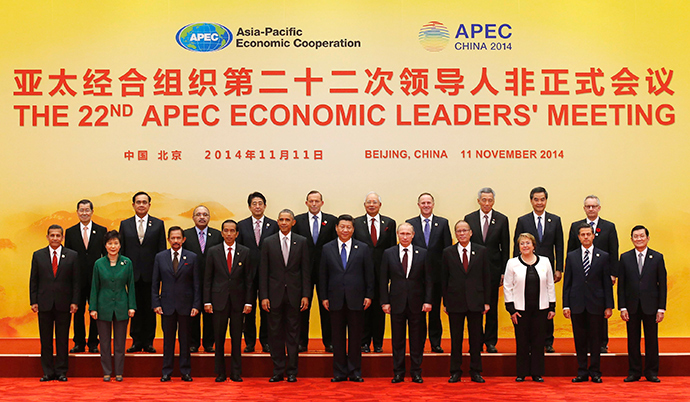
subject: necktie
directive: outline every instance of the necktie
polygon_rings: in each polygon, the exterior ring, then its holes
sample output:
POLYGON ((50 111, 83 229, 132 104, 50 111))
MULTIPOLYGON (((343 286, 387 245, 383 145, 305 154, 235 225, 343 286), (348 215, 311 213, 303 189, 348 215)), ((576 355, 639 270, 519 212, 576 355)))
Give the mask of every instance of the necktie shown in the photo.
POLYGON ((144 221, 143 219, 139 219, 139 224, 137 229, 138 237, 141 245, 143 243, 144 235, 145 237, 144 221))
POLYGON ((88 233, 88 227, 85 226, 83 229, 83 240, 85 248, 86 249, 88 249, 89 240, 88 233))
POLYGON ((256 224, 254 230, 255 240, 258 247, 260 243, 261 233, 260 221, 256 221, 256 224))
POLYGON ((484 224, 482 230, 483 241, 486 242, 486 238, 488 233, 489 223, 488 219, 488 215, 484 215, 484 224))
POLYGON ((408 256, 408 250, 409 249, 405 248, 403 249, 404 253, 402 260, 402 264, 405 271, 406 278, 408 275, 408 263, 409 265, 408 256))
POLYGON ((378 238, 377 233, 377 231, 375 225, 375 218, 373 218, 371 224, 371 228, 370 230, 372 242, 374 247, 376 247, 378 238))
POLYGON ((640 276, 642 273, 642 271, 644 263, 643 257, 643 253, 640 252, 638 255, 638 269, 640 276))
POLYGON ((595 224, 593 220, 592 222, 589 222, 589 224, 592 228, 593 232, 595 228, 594 227, 595 224))
POLYGON ((288 237, 284 237, 283 239, 283 243, 282 252, 285 265, 287 266, 289 257, 289 250, 288 237))
POLYGON ((204 231, 200 231, 202 232, 199 232, 199 241, 202 254, 203 253, 205 252, 206 240, 206 236, 204 231))
POLYGON ((585 250, 584 256, 583 259, 583 263, 584 273, 587 278, 590 268, 590 263, 589 254, 589 250, 585 250))
POLYGON ((464 270, 467 274, 468 268, 468 260, 467 249, 465 248, 463 248, 463 257, 462 261, 464 270))
POLYGON ((543 234, 543 227, 541 221, 542 217, 538 217, 538 223, 537 227, 539 242, 542 242, 543 234))
POLYGON ((232 272, 232 265, 233 259, 232 252, 233 252, 232 248, 230 248, 228 249, 227 260, 227 265, 229 274, 233 273, 232 272))
POLYGON ((178 270, 179 264, 178 252, 176 251, 175 250, 174 255, 173 262, 172 262, 174 274, 176 275, 178 270))
POLYGON ((57 254, 56 250, 54 250, 53 253, 52 264, 52 268, 54 277, 56 277, 58 265, 57 254))
POLYGON ((313 239, 313 243, 316 244, 318 239, 319 231, 318 217, 314 215, 313 220, 312 235, 313 239))
POLYGON ((428 247, 429 244, 430 234, 430 219, 426 218, 425 219, 424 235, 425 243, 428 247))
POLYGON ((346 245, 347 244, 343 243, 341 251, 341 259, 343 266, 343 268, 345 268, 347 264, 347 256, 346 245))

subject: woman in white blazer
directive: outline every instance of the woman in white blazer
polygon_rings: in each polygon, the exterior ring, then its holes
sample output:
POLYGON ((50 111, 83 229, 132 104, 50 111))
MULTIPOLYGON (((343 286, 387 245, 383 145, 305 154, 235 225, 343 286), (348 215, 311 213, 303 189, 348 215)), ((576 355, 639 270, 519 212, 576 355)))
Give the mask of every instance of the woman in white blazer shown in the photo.
POLYGON ((528 233, 518 235, 518 244, 521 254, 507 262, 503 285, 506 308, 510 314, 515 330, 517 357, 517 382, 522 382, 530 374, 535 382, 543 382, 544 368, 544 345, 546 320, 554 318, 556 299, 552 268, 548 258, 538 256, 534 253, 536 242, 534 236, 528 233))

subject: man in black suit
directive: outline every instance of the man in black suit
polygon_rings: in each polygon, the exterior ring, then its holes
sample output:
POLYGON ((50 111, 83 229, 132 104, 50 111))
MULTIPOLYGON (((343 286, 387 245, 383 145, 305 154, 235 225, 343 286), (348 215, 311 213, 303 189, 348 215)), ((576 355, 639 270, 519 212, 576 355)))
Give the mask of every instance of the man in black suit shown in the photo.
POLYGON ((39 330, 41 345, 41 363, 44 375, 40 380, 42 382, 54 380, 67 381, 69 330, 71 315, 77 311, 80 295, 80 285, 78 267, 78 256, 75 251, 62 247, 63 233, 62 227, 58 225, 51 225, 47 232, 48 247, 33 252, 30 277, 30 296, 31 310, 38 315, 39 330), (55 332, 56 357, 53 361, 53 327, 55 332))
POLYGON ((241 373, 241 346, 243 314, 248 314, 251 310, 256 295, 252 293, 254 273, 249 249, 237 243, 237 223, 233 220, 225 220, 221 226, 224 243, 211 247, 208 251, 203 293, 204 307, 206 312, 213 315, 216 345, 214 358, 215 364, 216 382, 223 382, 227 379, 224 357, 225 339, 229 325, 231 341, 231 372, 230 379, 235 382, 242 382, 241 373))
POLYGON ((658 375, 659 366, 658 325, 664 318, 666 306, 667 292, 667 275, 663 255, 656 251, 648 248, 649 236, 648 230, 643 225, 636 225, 631 232, 631 239, 635 248, 622 254, 619 267, 618 300, 622 318, 626 323, 628 342, 629 376, 623 380, 629 382, 638 381, 643 373, 640 348, 641 332, 641 326, 644 326, 645 350, 645 360, 644 375, 649 382, 660 382, 658 375))
POLYGON ((323 305, 331 314, 333 349, 333 364, 334 376, 330 382, 340 382, 348 379, 354 382, 363 382, 361 374, 361 344, 364 313, 372 304, 375 281, 371 249, 364 243, 352 238, 354 229, 353 218, 349 215, 340 215, 336 221, 336 230, 338 238, 324 245, 320 269, 320 287, 323 293, 323 305), (348 341, 346 353, 346 334, 348 341))
MULTIPOLYGON (((595 232, 594 246, 599 249, 608 253, 612 284, 616 283, 618 260, 618 252, 619 246, 616 228, 614 224, 599 217, 599 213, 601 209, 600 201, 598 197, 594 195, 588 195, 584 201, 584 210, 587 218, 572 223, 569 232, 569 236, 567 246, 567 251, 570 252, 579 248, 580 244, 578 236, 578 228, 582 222, 592 226, 595 232)), ((602 329, 602 336, 600 350, 601 353, 607 353, 608 349, 608 321, 604 319, 604 326, 602 329)))
POLYGON ((263 245, 259 272, 259 292, 262 309, 268 313, 269 339, 271 346, 271 358, 274 365, 273 374, 269 381, 274 382, 282 381, 287 373, 287 382, 295 382, 298 369, 298 347, 301 317, 299 313, 306 310, 311 297, 310 264, 306 238, 291 232, 295 223, 293 211, 284 208, 279 214, 278 219, 279 233, 269 236, 263 245))
POLYGON ((563 310, 565 318, 571 319, 578 363, 578 374, 571 382, 587 382, 590 376, 594 383, 601 383, 600 356, 600 344, 603 321, 611 316, 614 305, 608 253, 594 247, 594 230, 588 223, 581 223, 578 229, 578 235, 581 245, 580 249, 569 252, 566 259, 566 266, 563 290, 563 310), (590 357, 590 364, 588 368, 588 352, 590 357))
POLYGON ((471 242, 472 231, 468 223, 461 220, 455 224, 455 232, 458 243, 445 249, 443 255, 443 271, 442 275, 443 293, 443 302, 445 310, 448 315, 451 332, 451 356, 450 371, 451 375, 448 382, 453 383, 459 382, 462 374, 462 350, 465 318, 467 320, 470 349, 470 377, 473 382, 484 383, 485 381, 481 375, 482 369, 481 354, 483 338, 482 325, 482 317, 490 308, 490 294, 488 290, 491 283, 491 274, 486 247, 471 242))
POLYGON ((487 248, 491 274, 490 308, 486 315, 483 341, 488 353, 497 353, 496 345, 498 340, 498 308, 499 290, 502 285, 506 264, 510 255, 509 251, 510 243, 508 217, 493 209, 495 201, 495 193, 493 189, 486 187, 479 190, 477 199, 480 209, 465 216, 464 220, 469 224, 472 231, 471 242, 487 248))
POLYGON ((412 246, 412 240, 415 235, 413 226, 406 222, 398 227, 397 232, 400 244, 387 249, 384 253, 381 266, 380 290, 382 311, 391 316, 391 325, 394 371, 394 377, 391 383, 399 383, 404 381, 405 370, 405 351, 406 327, 409 327, 410 360, 411 364, 410 373, 413 382, 422 384, 421 368, 426 331, 425 313, 432 309, 433 280, 427 250, 418 246, 412 246))
MULTIPOLYGON (((324 201, 320 192, 313 190, 307 194, 306 202, 309 212, 295 216, 296 223, 292 231, 306 238, 309 252, 309 258, 311 266, 311 284, 317 288, 318 299, 322 301, 321 292, 319 288, 319 270, 322 251, 323 246, 336 238, 335 226, 336 217, 321 211, 324 201)), ((331 332, 330 315, 320 302, 317 304, 319 309, 322 341, 326 352, 333 352, 331 332)), ((298 351, 308 351, 310 311, 313 303, 310 298, 307 310, 301 313, 300 337, 298 351)))
MULTIPOLYGON (((265 196, 259 192, 250 193, 247 200, 252 216, 244 219, 237 224, 238 235, 237 242, 245 247, 249 248, 252 267, 257 270, 260 264, 261 254, 261 249, 264 239, 273 234, 278 232, 277 222, 265 216, 264 213, 267 205, 265 196)), ((253 296, 252 309, 245 317, 244 323, 245 353, 254 352, 256 343, 256 302, 258 294, 258 285, 259 277, 257 272, 253 272, 253 285, 252 290, 253 296)), ((270 353, 270 346, 268 342, 268 325, 267 312, 260 310, 260 320, 259 339, 264 353, 270 353)))
MULTIPOLYGON (((368 245, 372 252, 375 281, 373 304, 380 307, 379 283, 381 262, 384 251, 397 243, 395 234, 396 226, 395 220, 379 214, 380 209, 382 205, 380 196, 374 192, 370 192, 365 198, 364 205, 366 210, 366 214, 355 219, 354 224, 354 238, 368 245)), ((364 317, 364 323, 363 336, 361 344, 362 351, 367 353, 371 351, 372 339, 374 352, 381 353, 385 328, 385 315, 379 307, 366 310, 364 317)))
POLYGON ((188 337, 191 317, 198 315, 201 308, 201 280, 199 273, 196 254, 190 251, 181 249, 185 239, 182 228, 178 226, 174 226, 168 229, 168 238, 171 248, 156 254, 153 272, 152 289, 152 305, 155 313, 161 316, 164 339, 164 352, 161 382, 170 382, 173 369, 176 332, 179 336, 179 363, 182 381, 192 381, 191 372, 191 358, 188 337))
POLYGON ((427 249, 427 259, 430 266, 433 284, 431 301, 432 309, 428 313, 428 334, 432 352, 443 353, 441 342, 443 331, 440 313, 442 287, 441 283, 442 257, 443 250, 453 244, 447 219, 433 214, 435 203, 434 197, 429 193, 422 193, 418 198, 418 206, 420 210, 420 215, 409 219, 405 222, 412 224, 414 236, 412 245, 427 249))
POLYGON ((131 320, 130 329, 130 335, 133 340, 132 346, 127 350, 127 354, 142 351, 150 353, 156 353, 153 344, 156 328, 156 316, 151 306, 151 286, 154 262, 156 254, 166 249, 166 235, 163 221, 148 214, 151 204, 151 197, 145 192, 138 192, 133 197, 133 207, 136 215, 121 222, 119 230, 122 244, 121 253, 132 261, 135 281, 135 291, 137 311, 131 320))
MULTIPOLYGON (((184 236, 186 240, 183 245, 184 248, 196 254, 197 258, 197 266, 199 271, 199 275, 202 281, 204 277, 207 251, 212 247, 223 242, 223 239, 219 230, 212 228, 208 226, 211 218, 209 209, 206 206, 200 205, 193 210, 193 219, 195 226, 184 231, 184 236)), ((213 319, 212 315, 203 311, 203 313, 191 317, 189 338, 190 350, 193 353, 197 352, 202 344, 205 352, 210 353, 214 353, 214 338, 213 319), (203 340, 202 341, 201 318, 203 314, 203 340)))
MULTIPOLYGON (((560 217, 545 211, 548 197, 548 193, 544 187, 534 187, 530 193, 530 201, 534 211, 518 218, 516 225, 514 239, 514 256, 518 256, 520 252, 517 242, 518 238, 521 233, 529 233, 533 235, 537 241, 536 247, 534 253, 540 256, 544 256, 548 258, 554 271, 554 283, 561 281, 563 271, 564 249, 564 243, 562 225, 560 217)), ((545 351, 552 354, 555 351, 553 347, 554 337, 554 327, 553 320, 547 320, 545 330, 546 334, 545 345, 545 351)))
POLYGON ((89 299, 91 286, 93 269, 95 261, 106 254, 103 239, 108 229, 92 221, 93 205, 90 200, 84 199, 77 203, 77 212, 80 222, 65 231, 65 248, 77 251, 80 277, 80 298, 77 310, 73 317, 74 346, 69 353, 85 352, 87 344, 90 353, 98 353, 99 341, 96 320, 90 317, 88 343, 86 337, 84 314, 86 310, 86 304, 89 299))

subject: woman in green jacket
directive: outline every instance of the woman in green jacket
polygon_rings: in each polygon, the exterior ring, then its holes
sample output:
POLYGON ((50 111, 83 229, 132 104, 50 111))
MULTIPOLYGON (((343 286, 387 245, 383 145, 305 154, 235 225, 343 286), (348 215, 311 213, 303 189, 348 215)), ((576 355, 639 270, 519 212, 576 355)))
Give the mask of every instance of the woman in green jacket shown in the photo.
POLYGON ((113 372, 113 363, 111 359, 111 329, 113 334, 114 364, 115 381, 122 381, 127 326, 129 318, 135 314, 136 307, 133 268, 131 260, 119 254, 121 246, 119 233, 115 230, 107 232, 104 239, 107 255, 97 260, 94 265, 89 309, 91 317, 96 318, 101 347, 101 363, 104 374, 104 381, 109 381, 113 372))

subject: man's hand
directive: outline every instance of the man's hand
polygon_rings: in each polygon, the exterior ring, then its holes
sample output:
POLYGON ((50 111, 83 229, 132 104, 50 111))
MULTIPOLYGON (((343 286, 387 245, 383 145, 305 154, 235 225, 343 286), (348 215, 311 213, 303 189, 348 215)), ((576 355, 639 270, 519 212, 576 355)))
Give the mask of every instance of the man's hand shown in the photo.
POLYGON ((610 308, 606 308, 604 312, 604 318, 607 319, 611 317, 612 315, 612 309, 610 308))
POLYGON ((264 311, 269 312, 270 312, 270 303, 269 299, 262 299, 261 302, 261 307, 264 311))
POLYGON ((97 311, 91 311, 90 313, 91 319, 92 317, 95 321, 96 320, 98 319, 98 315, 97 311))
POLYGON ((384 313, 386 314, 390 314, 391 312, 391 308, 390 304, 383 304, 381 307, 384 313))
POLYGON ((250 305, 245 305, 243 309, 243 314, 247 314, 251 313, 252 309, 252 306, 250 305))
POLYGON ((490 305, 488 304, 484 304, 484 309, 483 314, 486 314, 490 309, 490 305))
POLYGON ((31 308, 32 312, 37 313, 38 311, 38 304, 34 304, 30 306, 32 307, 31 308))
POLYGON ((422 309, 423 312, 430 312, 432 309, 432 305, 428 303, 424 303, 422 309))
POLYGON ((156 314, 162 315, 163 313, 162 307, 157 307, 153 309, 156 314))
POLYGON ((306 311, 309 306, 309 300, 307 297, 303 297, 301 300, 300 311, 306 311))
POLYGON ((612 284, 613 285, 617 284, 616 283, 617 278, 615 276, 611 276, 612 284))
POLYGON ((554 283, 558 283, 562 278, 562 272, 560 271, 555 271, 554 276, 554 283))
POLYGON ((629 314, 627 310, 624 310, 620 312, 621 319, 626 322, 629 321, 629 314))
POLYGON ((570 319, 571 317, 571 313, 570 309, 563 309, 563 314, 566 319, 570 319))
POLYGON ((500 280, 499 287, 502 286, 503 286, 504 279, 504 275, 502 273, 500 280))
POLYGON ((213 312, 213 308, 212 304, 208 304, 204 306, 204 311, 207 313, 212 314, 213 312))
POLYGON ((130 318, 134 316, 135 314, 135 310, 133 309, 129 309, 128 311, 128 315, 130 318))
POLYGON ((549 311, 547 315, 547 319, 550 320, 554 318, 555 316, 555 312, 549 311))
POLYGON ((194 307, 191 311, 190 317, 194 317, 199 314, 199 310, 195 308, 194 307))
POLYGON ((658 311, 656 315, 656 323, 660 323, 664 319, 665 313, 665 312, 658 311))
POLYGON ((76 304, 71 304, 70 307, 70 314, 74 314, 76 313, 78 309, 78 305, 76 304))
POLYGON ((372 300, 368 298, 365 298, 363 304, 364 310, 366 310, 371 306, 372 300))
POLYGON ((522 317, 521 316, 519 313, 519 312, 516 311, 515 313, 511 315, 511 319, 514 324, 517 325, 518 325, 518 318, 522 317))
POLYGON ((329 309, 329 300, 324 300, 323 299, 322 304, 327 311, 331 311, 329 309))

